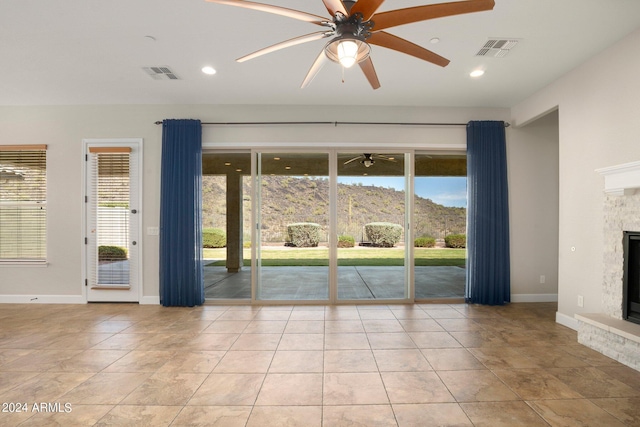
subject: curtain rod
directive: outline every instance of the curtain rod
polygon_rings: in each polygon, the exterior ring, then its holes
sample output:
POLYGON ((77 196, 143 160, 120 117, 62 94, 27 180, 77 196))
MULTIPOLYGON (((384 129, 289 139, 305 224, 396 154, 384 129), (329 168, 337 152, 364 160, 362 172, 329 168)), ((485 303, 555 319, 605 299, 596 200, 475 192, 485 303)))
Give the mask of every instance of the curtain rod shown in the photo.
MULTIPOLYGON (((336 127, 339 125, 378 125, 411 126, 467 126, 467 123, 415 123, 383 122, 349 122, 327 121, 308 121, 294 122, 291 121, 287 122, 201 122, 202 125, 227 126, 250 125, 332 125, 336 127)), ((155 124, 159 125, 163 123, 163 121, 156 121, 155 124)), ((505 127, 509 127, 511 123, 505 122, 505 127)))

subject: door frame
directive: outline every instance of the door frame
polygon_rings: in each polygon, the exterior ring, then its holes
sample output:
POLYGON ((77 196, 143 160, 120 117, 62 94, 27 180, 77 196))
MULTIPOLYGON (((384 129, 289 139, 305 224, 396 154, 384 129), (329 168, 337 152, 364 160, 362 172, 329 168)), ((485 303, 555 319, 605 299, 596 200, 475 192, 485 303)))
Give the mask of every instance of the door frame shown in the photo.
POLYGON ((88 282, 88 275, 89 271, 87 251, 88 249, 88 238, 87 229, 89 222, 88 197, 87 190, 89 167, 88 161, 89 151, 89 147, 101 147, 130 146, 137 149, 137 165, 138 169, 136 202, 138 207, 138 212, 135 217, 138 231, 138 235, 136 240, 138 249, 136 274, 137 284, 137 291, 132 294, 136 301, 126 301, 128 302, 141 302, 143 294, 143 238, 142 217, 143 211, 142 207, 143 193, 143 138, 86 138, 81 141, 83 150, 82 157, 83 170, 82 177, 82 200, 81 204, 82 214, 82 218, 81 225, 82 229, 81 272, 81 290, 84 301, 88 303, 94 301, 89 301, 88 282))

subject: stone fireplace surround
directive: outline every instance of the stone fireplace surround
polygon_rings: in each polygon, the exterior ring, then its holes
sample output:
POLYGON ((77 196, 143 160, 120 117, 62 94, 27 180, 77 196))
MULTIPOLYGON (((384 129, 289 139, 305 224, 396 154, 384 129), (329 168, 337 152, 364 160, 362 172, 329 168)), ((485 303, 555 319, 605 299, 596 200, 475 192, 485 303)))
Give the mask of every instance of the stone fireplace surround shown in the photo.
POLYGON ((604 222, 602 313, 586 314, 575 314, 579 324, 578 335, 578 342, 635 369, 640 371, 640 324, 623 320, 622 313, 623 291, 623 231, 640 231, 640 161, 595 170, 605 178, 605 197, 603 210, 604 222))

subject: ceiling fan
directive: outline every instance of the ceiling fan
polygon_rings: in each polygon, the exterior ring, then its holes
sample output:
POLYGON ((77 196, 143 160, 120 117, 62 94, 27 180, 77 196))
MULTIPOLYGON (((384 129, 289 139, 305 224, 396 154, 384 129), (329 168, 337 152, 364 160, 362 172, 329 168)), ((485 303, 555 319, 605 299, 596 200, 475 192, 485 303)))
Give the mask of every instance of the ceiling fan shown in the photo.
POLYGON ((363 154, 355 157, 344 162, 344 166, 345 165, 349 164, 359 159, 361 164, 368 168, 374 164, 376 159, 393 162, 397 162, 394 157, 391 157, 379 154, 367 153, 363 153, 363 154))
POLYGON ((449 60, 431 51, 383 30, 397 26, 436 18, 482 11, 492 10, 495 4, 495 0, 467 0, 418 6, 376 13, 384 0, 322 0, 332 18, 321 16, 282 7, 242 0, 205 0, 214 3, 241 7, 276 14, 326 27, 326 30, 312 33, 287 40, 262 49, 237 59, 239 63, 285 48, 325 38, 332 37, 315 60, 302 83, 302 89, 309 84, 328 60, 339 63, 348 69, 357 62, 373 89, 378 89, 380 84, 370 56, 370 45, 376 45, 407 54, 443 67, 449 64, 449 60))

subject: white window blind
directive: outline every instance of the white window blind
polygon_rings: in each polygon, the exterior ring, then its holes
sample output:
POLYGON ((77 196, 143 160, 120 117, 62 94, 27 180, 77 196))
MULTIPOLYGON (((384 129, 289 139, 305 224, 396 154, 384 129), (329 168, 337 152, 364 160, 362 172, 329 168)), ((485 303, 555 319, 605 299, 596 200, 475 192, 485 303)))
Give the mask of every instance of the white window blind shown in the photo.
POLYGON ((46 145, 0 145, 0 263, 46 262, 46 145))
POLYGON ((89 280, 92 286, 129 286, 131 249, 130 244, 130 157, 131 149, 127 147, 90 147, 90 185, 92 189, 90 193, 90 223, 92 234, 90 241, 95 252, 92 257, 95 266, 90 273, 89 280))

